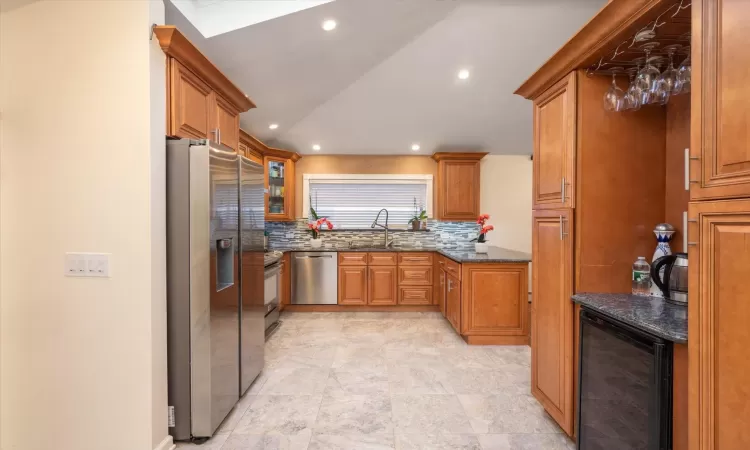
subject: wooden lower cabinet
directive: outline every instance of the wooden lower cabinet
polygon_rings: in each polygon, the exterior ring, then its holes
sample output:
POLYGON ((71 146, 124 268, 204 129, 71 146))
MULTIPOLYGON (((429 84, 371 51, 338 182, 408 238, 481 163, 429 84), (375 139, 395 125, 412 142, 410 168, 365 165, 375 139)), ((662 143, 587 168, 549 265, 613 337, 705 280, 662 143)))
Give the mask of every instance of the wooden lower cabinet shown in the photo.
POLYGON ((338 278, 338 304, 343 305, 367 305, 367 274, 368 266, 345 266, 339 267, 338 278))
POLYGON ((398 303, 397 294, 397 275, 396 266, 370 266, 368 269, 368 280, 367 278, 368 289, 367 304, 374 305, 395 305, 398 303))
POLYGON ((531 361, 532 393, 550 415, 568 435, 573 435, 574 421, 574 306, 571 300, 573 276, 573 240, 570 233, 572 226, 572 209, 534 211, 532 222, 532 288, 531 361))
POLYGON ((281 283, 279 296, 280 310, 283 310, 285 306, 290 304, 291 300, 291 258, 290 253, 287 252, 283 254, 280 263, 281 264, 280 271, 280 281, 281 283))
POLYGON ((446 278, 447 278, 445 270, 441 268, 439 271, 439 282, 436 291, 432 294, 437 298, 437 302, 440 310, 445 318, 446 313, 445 298, 446 298, 445 294, 446 278))
POLYGON ((528 344, 528 264, 462 264, 461 296, 462 300, 461 331, 462 336, 496 336, 501 344, 499 337, 507 337, 507 344, 528 344))
POLYGON ((460 335, 461 300, 461 293, 460 282, 457 277, 448 274, 446 278, 445 301, 445 314, 446 318, 456 331, 460 335))
POLYGON ((689 331, 688 351, 689 367, 688 410, 690 450, 750 449, 750 385, 747 374, 750 369, 750 360, 746 354, 750 344, 750 221, 750 200, 690 203, 689 218, 688 241, 698 243, 690 246, 688 319, 689 331))
POLYGON ((424 286, 429 286, 433 284, 433 266, 398 266, 399 280, 399 285, 408 285, 413 286, 417 285, 424 286))
POLYGON ((430 286, 425 287, 421 286, 399 286, 399 294, 398 303, 402 305, 432 305, 433 288, 430 286))

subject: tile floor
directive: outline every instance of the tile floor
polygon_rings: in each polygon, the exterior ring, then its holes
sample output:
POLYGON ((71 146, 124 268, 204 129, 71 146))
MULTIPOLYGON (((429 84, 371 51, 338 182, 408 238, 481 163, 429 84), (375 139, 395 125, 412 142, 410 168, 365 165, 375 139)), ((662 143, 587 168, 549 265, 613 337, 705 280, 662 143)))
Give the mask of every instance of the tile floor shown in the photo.
POLYGON ((530 394, 530 352, 527 346, 467 346, 439 313, 363 313, 284 313, 280 329, 267 341, 265 369, 221 426, 216 435, 203 445, 179 444, 177 449, 230 450, 375 450, 398 449, 408 450, 471 449, 498 450, 523 449, 566 450, 575 448, 530 394))

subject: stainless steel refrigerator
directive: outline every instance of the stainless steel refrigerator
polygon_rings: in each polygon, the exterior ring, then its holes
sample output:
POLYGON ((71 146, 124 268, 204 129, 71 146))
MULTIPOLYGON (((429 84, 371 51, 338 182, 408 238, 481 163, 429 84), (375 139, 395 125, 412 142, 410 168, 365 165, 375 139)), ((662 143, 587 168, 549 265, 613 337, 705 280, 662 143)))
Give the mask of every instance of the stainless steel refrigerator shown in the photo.
POLYGON ((168 387, 170 411, 170 432, 176 441, 210 437, 232 409, 247 386, 258 374, 263 365, 264 319, 262 306, 263 278, 263 265, 255 266, 254 261, 263 258, 263 216, 250 211, 263 211, 262 168, 217 143, 182 139, 167 142, 168 387), (256 307, 258 291, 261 297, 260 307, 256 307))

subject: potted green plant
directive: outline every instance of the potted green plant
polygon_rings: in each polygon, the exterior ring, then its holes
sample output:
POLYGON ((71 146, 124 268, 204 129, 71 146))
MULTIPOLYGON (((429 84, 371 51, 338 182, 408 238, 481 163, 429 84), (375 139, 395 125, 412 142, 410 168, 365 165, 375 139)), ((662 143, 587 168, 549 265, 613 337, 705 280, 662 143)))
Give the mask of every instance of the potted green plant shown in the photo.
POLYGON ((424 207, 418 208, 416 196, 413 199, 413 217, 408 221, 408 225, 411 225, 413 230, 419 230, 422 222, 427 220, 427 215, 426 211, 424 207))
POLYGON ((481 227, 479 236, 471 240, 475 242, 475 253, 488 253, 488 246, 486 236, 488 232, 494 230, 494 226, 485 223, 491 218, 488 214, 483 214, 478 217, 477 222, 481 227))
POLYGON ((427 219, 427 215, 426 210, 422 209, 419 213, 414 215, 409 221, 408 224, 411 225, 413 230, 419 230, 422 222, 426 220, 427 219))

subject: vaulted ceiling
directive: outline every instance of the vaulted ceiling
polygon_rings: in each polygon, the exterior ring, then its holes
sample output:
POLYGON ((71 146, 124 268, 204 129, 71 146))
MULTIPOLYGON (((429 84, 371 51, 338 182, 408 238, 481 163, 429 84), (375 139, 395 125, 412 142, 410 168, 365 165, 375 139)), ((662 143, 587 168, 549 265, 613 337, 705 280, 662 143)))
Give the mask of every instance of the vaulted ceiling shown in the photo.
MULTIPOLYGON (((440 149, 482 150, 497 154, 532 154, 532 114, 531 103, 511 93, 605 4, 607 0, 359 0, 315 1, 314 7, 258 16, 262 21, 205 38, 199 28, 208 34, 222 31, 222 27, 210 21, 228 13, 226 0, 184 0, 200 10, 194 25, 179 8, 167 1, 167 23, 176 25, 236 84, 249 95, 259 107, 241 115, 241 127, 270 144, 306 153, 347 154, 427 154, 440 149), (338 24, 333 31, 323 31, 321 23, 333 18, 338 24), (470 77, 461 81, 457 76, 460 69, 469 69, 470 77), (225 9, 211 15, 212 3, 225 9), (410 149, 415 142, 422 148, 418 153, 410 149), (311 150, 314 143, 322 147, 318 153, 311 150), (268 129, 271 122, 279 125, 275 130, 268 129)), ((236 14, 251 15, 246 2, 235 2, 247 6, 236 14)), ((227 28, 234 28, 243 20, 235 20, 227 28)))

